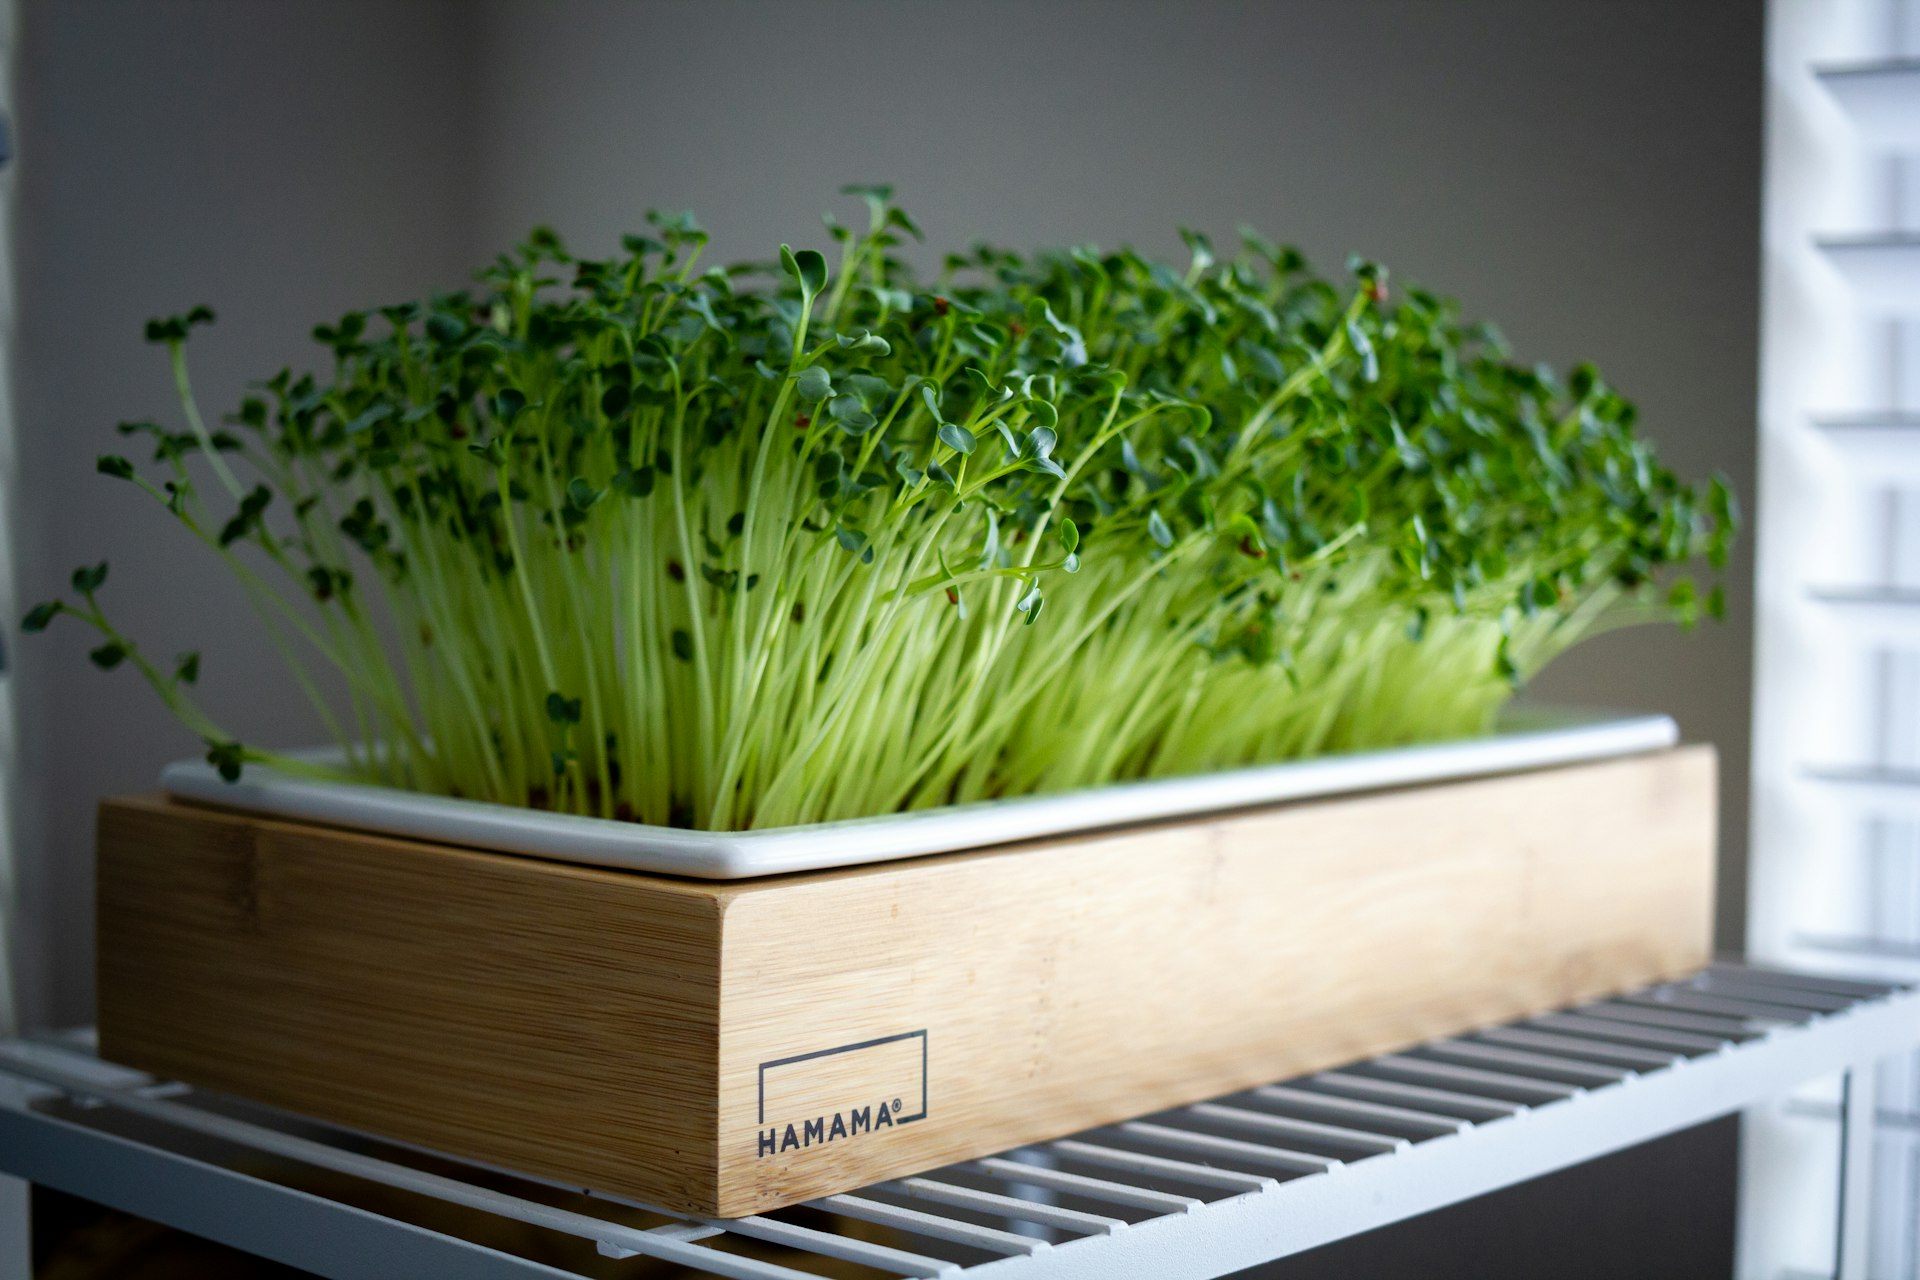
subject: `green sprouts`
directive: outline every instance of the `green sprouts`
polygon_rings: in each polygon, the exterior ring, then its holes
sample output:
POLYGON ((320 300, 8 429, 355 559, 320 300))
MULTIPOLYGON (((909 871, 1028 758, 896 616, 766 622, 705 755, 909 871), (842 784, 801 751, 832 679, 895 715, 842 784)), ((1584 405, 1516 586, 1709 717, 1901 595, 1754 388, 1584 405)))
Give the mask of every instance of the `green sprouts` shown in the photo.
MULTIPOLYGON (((918 229, 881 188, 861 188, 871 219, 864 234, 828 222, 838 261, 782 246, 778 262, 700 270, 704 235, 688 216, 656 217, 611 260, 576 259, 545 229, 479 275, 479 289, 350 315, 314 331, 331 360, 324 376, 279 372, 213 431, 196 408, 183 351, 206 308, 148 326, 169 359, 185 427, 123 423, 152 459, 102 456, 98 469, 161 504, 237 577, 344 752, 347 776, 440 793, 635 821, 722 830, 788 825, 1480 733, 1520 682, 1578 639, 1626 622, 1719 612, 1722 596, 1680 575, 1698 558, 1723 566, 1735 521, 1724 485, 1682 485, 1633 433, 1633 407, 1585 366, 1564 377, 1511 363, 1497 337, 1424 290, 1389 291, 1384 271, 1358 260, 1336 281, 1250 232, 1232 257, 1190 232, 1184 268, 1087 246, 1028 257, 981 246, 920 284, 894 254, 918 229), (345 696, 323 698, 315 669, 337 672, 345 696)), ((246 746, 195 704, 196 656, 157 666, 102 611, 105 564, 75 573, 72 595, 33 610, 29 631, 64 614, 98 632, 97 665, 137 668, 231 778, 253 760, 314 774, 339 771, 246 746)))

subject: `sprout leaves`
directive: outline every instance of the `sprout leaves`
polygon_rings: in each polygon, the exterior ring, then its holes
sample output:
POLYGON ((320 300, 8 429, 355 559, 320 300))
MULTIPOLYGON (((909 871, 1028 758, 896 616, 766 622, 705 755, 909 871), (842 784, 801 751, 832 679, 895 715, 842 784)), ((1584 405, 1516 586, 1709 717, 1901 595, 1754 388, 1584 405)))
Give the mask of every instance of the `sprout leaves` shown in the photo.
POLYGON ((223 780, 231 783, 239 780, 245 755, 240 743, 229 740, 208 740, 205 759, 214 766, 223 780))
MULTIPOLYGON (((1718 615, 1738 509, 1723 480, 1693 488, 1663 468, 1637 431, 1633 406, 1589 366, 1558 375, 1514 362, 1496 332, 1362 259, 1323 279, 1295 251, 1244 229, 1236 252, 1189 228, 1180 264, 1087 245, 1026 256, 983 244, 946 255, 938 282, 918 282, 896 252, 921 229, 874 184, 846 189, 867 211, 865 232, 828 220, 840 262, 782 245, 776 263, 705 267, 706 234, 689 215, 656 213, 608 259, 580 258, 545 228, 497 259, 469 290, 354 312, 316 328, 318 374, 283 370, 254 385, 222 431, 206 431, 188 393, 175 420, 122 425, 154 450, 150 479, 122 454, 100 454, 97 472, 136 485, 238 571, 297 660, 329 668, 352 698, 321 713, 380 744, 354 766, 386 782, 577 813, 723 828, 777 825, 1480 731, 1519 682, 1619 606, 1687 623, 1718 615)), ((75 573, 72 596, 29 611, 25 631, 65 614, 94 631, 92 661, 146 675, 227 777, 260 758, 193 704, 197 655, 157 669, 100 612, 104 563, 75 573)), ((149 324, 184 390, 184 340, 212 314, 202 307, 149 324)))
POLYGON ((977 446, 976 437, 966 428, 954 423, 941 423, 937 430, 939 439, 958 454, 964 456, 971 455, 977 446))
POLYGON ((104 560, 95 565, 77 568, 71 573, 70 584, 73 590, 83 596, 90 597, 104 586, 107 579, 109 566, 104 560))
POLYGON ((1153 510, 1148 513, 1147 529, 1152 542, 1163 550, 1172 548, 1174 538, 1170 528, 1158 510, 1153 510))
POLYGON ((824 256, 813 250, 801 250, 797 252, 782 244, 780 251, 783 266, 799 287, 805 304, 811 306, 815 298, 825 289, 827 278, 827 266, 824 256))
POLYGON ((825 368, 815 365, 805 369, 796 377, 795 392, 804 404, 816 404, 832 395, 832 384, 830 376, 825 368))

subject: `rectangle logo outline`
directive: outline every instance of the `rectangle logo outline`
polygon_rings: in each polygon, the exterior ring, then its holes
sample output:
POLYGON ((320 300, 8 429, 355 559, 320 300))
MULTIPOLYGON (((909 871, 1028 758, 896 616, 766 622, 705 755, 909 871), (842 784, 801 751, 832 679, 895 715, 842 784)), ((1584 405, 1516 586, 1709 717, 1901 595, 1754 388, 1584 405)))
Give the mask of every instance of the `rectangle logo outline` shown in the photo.
POLYGON ((766 1094, 767 1074, 772 1069, 919 1038, 921 1050, 921 1094, 919 1111, 913 1115, 895 1117, 894 1123, 902 1124, 924 1119, 929 1109, 928 1058, 928 1030, 920 1029, 761 1062, 758 1071, 758 1124, 764 1126, 766 1122, 766 1094))

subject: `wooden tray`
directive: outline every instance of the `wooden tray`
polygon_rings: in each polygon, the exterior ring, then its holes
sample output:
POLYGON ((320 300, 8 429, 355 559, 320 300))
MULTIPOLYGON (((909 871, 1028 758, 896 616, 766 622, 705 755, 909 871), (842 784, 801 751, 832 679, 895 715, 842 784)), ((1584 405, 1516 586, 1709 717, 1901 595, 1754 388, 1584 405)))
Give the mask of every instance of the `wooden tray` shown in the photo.
POLYGON ((1708 959, 1714 849, 1712 751, 1693 747, 1614 761, 1175 821, 969 853, 728 883, 576 865, 223 812, 153 797, 108 801, 100 812, 98 1009, 107 1058, 382 1135, 699 1215, 739 1216, 1102 1124, 1690 971, 1708 959))

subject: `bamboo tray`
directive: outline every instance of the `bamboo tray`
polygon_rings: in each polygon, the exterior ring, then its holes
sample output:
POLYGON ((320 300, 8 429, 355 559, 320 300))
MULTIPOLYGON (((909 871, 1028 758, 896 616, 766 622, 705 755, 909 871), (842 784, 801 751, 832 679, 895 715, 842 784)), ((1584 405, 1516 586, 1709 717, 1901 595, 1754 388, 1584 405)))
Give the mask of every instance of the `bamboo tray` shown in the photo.
POLYGON ((740 1216, 1125 1119, 1693 971, 1708 959, 1713 897, 1714 765, 1710 748, 1692 748, 1049 836, 990 849, 735 881, 693 879, 522 856, 141 796, 104 804, 99 835, 99 1021, 104 1056, 162 1075, 407 1142, 696 1215, 740 1216))
POLYGON ((1270 804, 1623 756, 1673 746, 1679 739, 1674 721, 1663 715, 1629 715, 1544 708, 1511 713, 1496 733, 1485 737, 1322 757, 1266 766, 918 811, 884 817, 742 832, 690 831, 430 795, 379 786, 312 782, 251 765, 238 783, 227 783, 204 761, 180 761, 163 771, 162 786, 177 798, 261 814, 568 861, 713 879, 733 879, 872 863, 1270 804))

